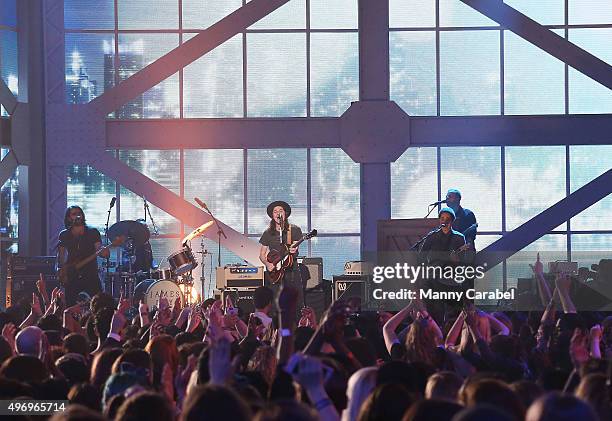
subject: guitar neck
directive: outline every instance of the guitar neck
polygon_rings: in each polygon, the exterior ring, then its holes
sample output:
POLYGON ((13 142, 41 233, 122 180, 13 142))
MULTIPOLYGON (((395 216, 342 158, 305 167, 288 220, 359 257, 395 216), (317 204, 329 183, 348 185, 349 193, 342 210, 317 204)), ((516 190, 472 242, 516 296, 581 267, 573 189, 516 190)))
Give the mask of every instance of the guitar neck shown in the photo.
POLYGON ((99 249, 99 250, 80 261, 75 264, 75 269, 78 270, 82 268, 89 263, 94 259, 99 256, 102 252, 108 248, 108 246, 106 246, 99 249))

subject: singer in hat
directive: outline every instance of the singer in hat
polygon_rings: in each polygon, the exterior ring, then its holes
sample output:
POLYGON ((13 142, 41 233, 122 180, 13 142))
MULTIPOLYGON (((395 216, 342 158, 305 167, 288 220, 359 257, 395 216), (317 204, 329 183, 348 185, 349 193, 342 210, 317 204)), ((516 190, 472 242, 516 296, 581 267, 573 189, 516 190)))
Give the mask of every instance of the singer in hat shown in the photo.
MULTIPOLYGON (((274 265, 268 261, 268 255, 271 250, 281 251, 281 253, 286 253, 284 245, 288 246, 288 252, 297 257, 299 250, 291 244, 303 237, 302 230, 297 226, 290 223, 289 218, 291 214, 291 207, 287 202, 281 201, 274 201, 267 206, 267 214, 270 218, 269 226, 263 233, 259 241, 261 245, 260 250, 260 260, 264 265, 268 272, 274 270, 274 265)), ((303 306, 303 291, 302 278, 296 258, 292 267, 286 270, 282 280, 270 287, 277 290, 281 284, 291 284, 299 291, 298 306, 303 306)))

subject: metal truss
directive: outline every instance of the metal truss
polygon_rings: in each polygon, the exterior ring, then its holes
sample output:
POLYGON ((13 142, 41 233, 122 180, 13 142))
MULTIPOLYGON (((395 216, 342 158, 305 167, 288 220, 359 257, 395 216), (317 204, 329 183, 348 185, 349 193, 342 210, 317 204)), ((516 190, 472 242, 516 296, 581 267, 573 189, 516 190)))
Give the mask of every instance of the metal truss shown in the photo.
POLYGON ((477 264, 486 265, 487 270, 493 267, 550 231, 612 193, 612 169, 609 170, 526 222, 478 253, 476 258, 477 264))
POLYGON ((460 0, 464 3, 536 46, 608 88, 612 90, 612 66, 553 32, 543 27, 535 21, 517 11, 500 0, 460 0))
MULTIPOLYGON (((361 165, 362 251, 376 245, 375 228, 377 220, 390 217, 390 164, 410 146, 600 144, 609 143, 607 136, 612 126, 612 115, 579 116, 410 117, 389 99, 388 1, 359 0, 360 101, 356 102, 339 118, 238 119, 208 119, 161 121, 106 121, 107 115, 248 27, 290 0, 253 0, 86 105, 65 105, 63 1, 44 0, 47 97, 46 120, 47 174, 51 184, 63 177, 63 183, 48 187, 48 245, 52 246, 60 224, 66 196, 65 166, 75 163, 90 164, 137 194, 146 196, 153 204, 193 227, 208 220, 208 215, 107 153, 108 148, 176 149, 183 148, 340 147, 361 165), (287 131, 296 135, 289 142, 284 135, 287 131)), ((611 87, 612 71, 610 66, 499 1, 461 0, 482 13, 605 86, 611 87)), ((232 240, 223 245, 249 262, 257 263, 257 244, 227 227, 226 231, 232 240)), ((521 248, 547 231, 531 225, 530 236, 524 236, 519 228, 506 236, 514 248, 521 248)), ((572 212, 584 205, 590 201, 584 199, 572 212)), ((569 205, 562 201, 556 211, 569 205)))
MULTIPOLYGON (((147 198, 151 203, 190 225, 197 226, 211 219, 210 215, 179 197, 147 177, 131 168, 116 158, 108 155, 105 150, 106 126, 105 120, 107 115, 237 34, 241 32, 290 0, 253 0, 127 79, 86 105, 68 105, 64 103, 64 64, 63 1, 46 1, 45 6, 45 47, 47 62, 52 62, 47 77, 48 93, 46 115, 47 162, 49 171, 54 171, 56 177, 71 163, 90 164, 122 185, 147 198)), ((56 241, 55 237, 60 228, 59 208, 66 205, 65 173, 63 185, 49 188, 49 202, 56 208, 48 214, 48 248, 51 250, 56 241)), ((252 263, 258 263, 259 245, 229 227, 224 227, 228 238, 224 245, 242 258, 252 263)), ((206 231, 205 235, 214 240, 214 234, 206 231)), ((51 173, 47 177, 52 181, 51 173)))

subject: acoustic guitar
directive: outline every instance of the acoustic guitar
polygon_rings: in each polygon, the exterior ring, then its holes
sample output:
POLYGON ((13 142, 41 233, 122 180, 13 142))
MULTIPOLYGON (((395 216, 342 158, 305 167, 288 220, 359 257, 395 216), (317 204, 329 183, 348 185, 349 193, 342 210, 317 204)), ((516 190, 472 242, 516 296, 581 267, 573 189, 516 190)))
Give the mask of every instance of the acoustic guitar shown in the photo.
MULTIPOLYGON (((295 256, 289 252, 289 247, 284 244, 280 246, 285 249, 280 251, 275 249, 270 250, 267 256, 267 260, 275 266, 268 274, 271 283, 274 284, 278 283, 283 277, 286 270, 291 267, 294 263, 295 256)), ((317 230, 313 229, 312 231, 302 236, 299 240, 292 243, 290 248, 294 248, 299 246, 302 242, 314 237, 317 235, 317 230)))

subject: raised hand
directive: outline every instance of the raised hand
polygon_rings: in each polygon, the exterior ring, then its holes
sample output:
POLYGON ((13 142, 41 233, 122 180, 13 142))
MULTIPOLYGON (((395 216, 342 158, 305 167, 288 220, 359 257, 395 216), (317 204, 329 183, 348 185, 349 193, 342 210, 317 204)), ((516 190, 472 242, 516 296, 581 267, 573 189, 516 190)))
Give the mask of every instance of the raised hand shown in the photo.
POLYGON ((337 343, 343 338, 343 329, 346 323, 346 320, 349 314, 350 309, 345 301, 340 300, 335 302, 329 310, 323 322, 322 321, 323 336, 327 342, 333 343, 337 343))
POLYGON ((15 353, 15 337, 17 328, 14 324, 9 322, 4 325, 2 329, 2 336, 7 342, 10 346, 13 354, 15 353))
POLYGON ((233 309, 234 307, 233 301, 230 295, 228 293, 225 298, 225 302, 224 311, 227 312, 229 308, 230 309, 233 309))
POLYGON ((164 326, 162 325, 157 317, 155 317, 150 327, 149 332, 149 340, 150 340, 162 334, 164 329, 164 326))
POLYGON ((305 306, 301 311, 301 317, 298 322, 298 326, 302 327, 303 326, 310 327, 316 330, 318 326, 315 313, 311 307, 305 306))
POLYGON ((208 325, 207 336, 214 342, 222 336, 223 316, 221 309, 221 301, 217 300, 210 306, 206 314, 206 317, 208 321, 208 325))
POLYGON ((123 298, 123 292, 120 297, 118 305, 115 311, 111 321, 111 333, 119 334, 125 325, 126 323, 126 318, 124 313, 130 308, 129 300, 123 298))
POLYGON ((589 337, 590 335, 591 340, 600 341, 602 337, 603 333, 601 325, 597 324, 595 324, 592 328, 591 326, 589 337))
POLYGON ((188 318, 186 332, 192 333, 200 324, 201 322, 201 315, 199 311, 190 311, 188 315, 188 318))
POLYGON ((186 390, 192 373, 196 368, 198 359, 197 356, 192 354, 188 356, 187 362, 185 366, 182 370, 177 370, 174 381, 175 390, 179 401, 182 401, 186 394, 186 390))
POLYGON ((255 338, 260 338, 263 334, 264 326, 261 320, 253 313, 251 313, 248 320, 246 337, 255 338))
POLYGON ((178 328, 182 328, 186 321, 187 322, 190 315, 192 311, 192 307, 186 306, 180 312, 176 318, 175 324, 178 328))
POLYGON ((177 320, 182 309, 180 296, 179 298, 178 295, 175 300, 172 308, 171 319, 173 320, 177 320))
POLYGON ((168 300, 166 297, 160 297, 158 304, 158 311, 156 317, 163 326, 167 326, 170 324, 171 320, 172 313, 170 308, 168 300))
POLYGON ((167 298, 162 296, 162 297, 159 298, 158 303, 158 309, 160 310, 164 310, 169 308, 170 307, 169 302, 167 298))
POLYGON ((49 303, 49 297, 46 288, 46 283, 44 279, 44 275, 40 272, 39 277, 39 278, 36 282, 36 287, 43 299, 44 304, 46 307, 49 303))
POLYGON ((149 308, 147 304, 141 299, 138 307, 139 315, 141 326, 146 326, 149 322, 149 308))
POLYGON ((542 276, 543 276, 544 273, 543 264, 540 260, 540 255, 538 251, 537 255, 537 259, 534 265, 529 264, 531 268, 535 275, 542 276))
POLYGON ((297 369, 292 374, 292 376, 296 382, 302 386, 306 390, 311 390, 315 388, 323 386, 323 365, 319 359, 315 357, 305 356, 301 356, 297 364, 297 369))
POLYGON ((587 361, 589 357, 588 344, 588 335, 580 329, 576 328, 570 341, 570 356, 575 368, 579 369, 581 365, 587 361))
POLYGON ((230 359, 230 341, 223 337, 217 340, 212 342, 210 348, 209 365, 210 383, 220 385, 225 384, 230 378, 232 374, 232 367, 230 359))
POLYGON ((555 279, 555 284, 557 288, 558 288, 560 293, 569 292, 572 280, 568 273, 559 273, 555 279))
POLYGON ((32 315, 39 317, 43 314, 42 313, 40 302, 38 296, 34 293, 32 293, 32 297, 31 310, 32 315))

